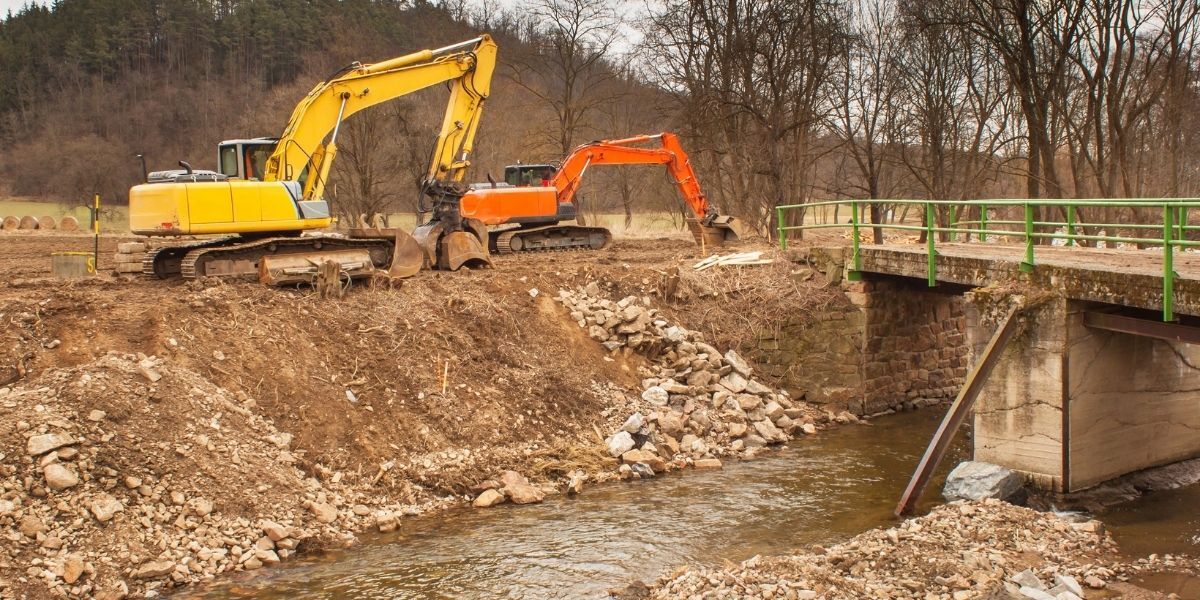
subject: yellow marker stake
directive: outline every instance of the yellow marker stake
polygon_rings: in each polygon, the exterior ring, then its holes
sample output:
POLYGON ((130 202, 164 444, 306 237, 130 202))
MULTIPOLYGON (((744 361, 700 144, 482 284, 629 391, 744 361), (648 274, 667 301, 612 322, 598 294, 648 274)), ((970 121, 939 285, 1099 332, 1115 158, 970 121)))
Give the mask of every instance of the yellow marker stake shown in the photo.
POLYGON ((94 274, 98 272, 98 241, 100 230, 99 220, 100 212, 100 197, 99 193, 94 193, 94 203, 92 209, 92 226, 94 234, 94 251, 92 263, 90 266, 90 272, 94 274))

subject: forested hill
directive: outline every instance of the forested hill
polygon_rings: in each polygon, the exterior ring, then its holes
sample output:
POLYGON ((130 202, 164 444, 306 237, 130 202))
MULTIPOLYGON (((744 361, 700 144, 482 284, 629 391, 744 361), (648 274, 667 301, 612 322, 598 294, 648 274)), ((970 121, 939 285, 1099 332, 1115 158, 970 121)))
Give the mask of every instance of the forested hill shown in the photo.
MULTIPOLYGON (((351 61, 374 62, 409 52, 456 43, 488 31, 498 40, 503 68, 497 74, 481 128, 478 163, 488 169, 519 160, 548 160, 561 154, 555 109, 533 92, 554 87, 554 73, 514 83, 513 69, 542 66, 529 60, 539 34, 530 23, 499 14, 469 14, 459 5, 377 0, 58 0, 52 7, 28 6, 0 23, 0 194, 71 200, 96 190, 119 203, 141 174, 134 155, 144 152, 152 169, 172 167, 181 158, 199 167, 214 168, 215 144, 222 139, 279 134, 292 108, 315 83, 351 61)), ((345 199, 382 203, 394 211, 406 208, 444 110, 445 93, 441 86, 354 116, 347 125, 332 192, 345 199)), ((616 91, 634 86, 605 60, 595 66, 607 74, 597 80, 616 91)))

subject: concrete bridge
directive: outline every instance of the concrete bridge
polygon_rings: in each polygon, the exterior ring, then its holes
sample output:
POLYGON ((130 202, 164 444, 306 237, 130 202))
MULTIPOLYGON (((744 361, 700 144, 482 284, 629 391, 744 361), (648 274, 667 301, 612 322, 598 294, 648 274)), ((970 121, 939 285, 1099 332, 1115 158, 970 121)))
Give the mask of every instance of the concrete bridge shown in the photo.
POLYGON ((1072 493, 1136 470, 1200 456, 1200 254, 1181 247, 1148 250, 1066 247, 997 244, 991 243, 937 243, 932 262, 927 244, 895 244, 791 249, 788 257, 843 288, 853 308, 816 324, 807 335, 843 338, 853 350, 836 361, 832 347, 802 365, 810 400, 842 404, 866 414, 957 396, 999 324, 1015 304, 1021 306, 1022 330, 995 359, 991 376, 981 382, 974 414, 974 459, 1000 464, 1022 472, 1040 488, 1072 493))

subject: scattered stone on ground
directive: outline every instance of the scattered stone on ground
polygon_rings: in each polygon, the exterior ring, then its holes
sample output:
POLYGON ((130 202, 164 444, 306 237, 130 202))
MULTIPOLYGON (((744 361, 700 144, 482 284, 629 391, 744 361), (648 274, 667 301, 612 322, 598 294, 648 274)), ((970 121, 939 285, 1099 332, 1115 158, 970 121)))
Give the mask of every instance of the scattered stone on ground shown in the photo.
POLYGON ((1008 600, 1048 598, 1059 600, 1089 597, 1084 587, 1096 591, 1141 572, 1177 571, 1194 574, 1200 571, 1200 560, 1162 554, 1125 563, 1116 552, 1116 544, 1098 521, 1073 521, 1057 514, 1040 512, 992 499, 977 501, 961 501, 937 507, 929 515, 905 521, 893 528, 872 530, 827 548, 815 546, 788 556, 756 556, 732 567, 688 567, 660 579, 649 592, 652 598, 875 598, 920 599, 931 598, 1008 600))

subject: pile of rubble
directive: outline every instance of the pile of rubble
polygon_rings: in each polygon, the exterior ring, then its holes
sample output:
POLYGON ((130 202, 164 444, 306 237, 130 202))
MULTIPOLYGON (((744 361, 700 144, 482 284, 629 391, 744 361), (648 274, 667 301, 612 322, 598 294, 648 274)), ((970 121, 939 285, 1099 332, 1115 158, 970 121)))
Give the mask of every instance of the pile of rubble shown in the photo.
POLYGON ((198 374, 150 356, 111 354, 77 367, 50 371, 16 388, 0 387, 0 539, 0 599, 14 594, 5 584, 27 589, 45 586, 54 596, 117 598, 133 593, 149 598, 172 586, 211 579, 221 573, 256 569, 283 561, 300 549, 350 544, 355 531, 395 529, 400 518, 446 505, 451 499, 406 500, 373 487, 370 477, 343 478, 341 473, 324 473, 317 464, 315 477, 300 468, 305 452, 291 448, 292 437, 261 416, 254 399, 220 388, 198 374))
POLYGON ((669 469, 688 465, 700 468, 720 468, 722 457, 751 457, 765 446, 785 442, 795 436, 815 433, 820 425, 835 419, 845 422, 856 419, 848 413, 836 416, 791 399, 786 391, 776 391, 756 381, 752 367, 732 349, 723 353, 703 341, 701 334, 670 323, 649 306, 649 301, 630 296, 618 301, 601 298, 599 286, 594 282, 585 287, 560 291, 558 298, 570 312, 571 318, 611 353, 628 356, 635 353, 648 359, 648 366, 641 367, 642 393, 613 424, 615 430, 605 440, 610 455, 621 460, 620 470, 623 478, 648 477, 669 469))
POLYGON ((1101 590, 1138 572, 1188 568, 1170 556, 1128 564, 1117 562, 1114 543, 1099 521, 1073 521, 1053 513, 1043 513, 994 500, 946 504, 924 516, 885 530, 872 530, 828 549, 817 546, 792 556, 755 557, 729 568, 692 567, 658 581, 651 592, 653 598, 949 598, 963 600, 970 598, 1075 600, 1088 597, 1088 590, 1101 590))

